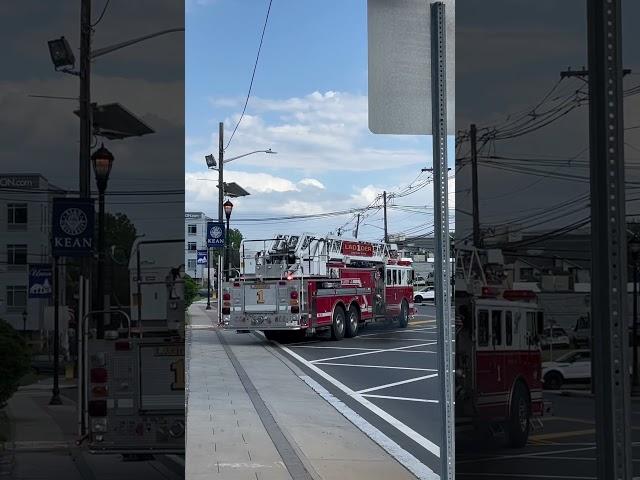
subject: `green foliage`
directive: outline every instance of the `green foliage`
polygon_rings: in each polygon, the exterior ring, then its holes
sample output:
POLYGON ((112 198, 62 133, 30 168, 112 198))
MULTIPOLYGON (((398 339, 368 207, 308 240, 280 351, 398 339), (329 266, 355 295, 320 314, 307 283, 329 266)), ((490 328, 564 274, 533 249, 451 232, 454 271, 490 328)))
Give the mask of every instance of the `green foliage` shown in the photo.
POLYGON ((124 213, 105 213, 105 245, 109 248, 115 246, 118 251, 128 259, 137 234, 136 228, 129 218, 124 213))
POLYGON ((197 283, 190 276, 186 275, 184 276, 185 286, 184 293, 185 309, 188 309, 198 295, 199 288, 197 283))
POLYGON ((4 406, 18 388, 20 380, 29 370, 30 366, 30 354, 29 349, 21 335, 8 323, 0 319, 0 407, 4 406))

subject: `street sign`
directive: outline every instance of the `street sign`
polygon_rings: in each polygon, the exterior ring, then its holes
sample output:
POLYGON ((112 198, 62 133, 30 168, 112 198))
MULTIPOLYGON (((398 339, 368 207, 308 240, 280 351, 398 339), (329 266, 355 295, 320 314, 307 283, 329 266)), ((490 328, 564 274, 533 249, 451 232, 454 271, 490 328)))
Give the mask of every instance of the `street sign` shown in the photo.
POLYGON ((207 250, 197 250, 197 255, 196 264, 201 265, 206 265, 208 260, 207 257, 207 250))
POLYGON ((225 228, 223 222, 207 222, 207 246, 210 248, 223 248, 225 239, 225 228))
POLYGON ((28 289, 28 298, 50 298, 52 293, 53 275, 51 264, 30 264, 29 266, 28 289))
MULTIPOLYGON (((426 0, 367 0, 368 29, 368 102, 369 128, 374 134, 432 135, 431 36, 431 2, 426 0)), ((454 46, 455 0, 444 0, 446 12, 445 24, 447 48, 446 52, 447 130, 449 135, 455 134, 454 82, 455 78, 454 64, 455 58, 454 46)))
POLYGON ((94 200, 82 198, 53 198, 52 230, 52 253, 54 257, 63 256, 91 256, 93 252, 94 222, 94 200))

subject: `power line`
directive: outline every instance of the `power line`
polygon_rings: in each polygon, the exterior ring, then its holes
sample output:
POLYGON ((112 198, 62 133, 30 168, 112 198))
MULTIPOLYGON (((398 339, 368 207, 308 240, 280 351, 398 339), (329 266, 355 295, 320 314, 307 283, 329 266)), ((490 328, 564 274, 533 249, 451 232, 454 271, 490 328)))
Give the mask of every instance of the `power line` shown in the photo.
POLYGON ((227 150, 242 120, 245 114, 246 110, 250 97, 261 50, 265 33, 269 18, 272 2, 272 0, 269 0, 269 3, 263 27, 259 45, 254 65, 250 83, 248 91, 242 112, 240 117, 234 128, 225 148, 225 152, 227 150))

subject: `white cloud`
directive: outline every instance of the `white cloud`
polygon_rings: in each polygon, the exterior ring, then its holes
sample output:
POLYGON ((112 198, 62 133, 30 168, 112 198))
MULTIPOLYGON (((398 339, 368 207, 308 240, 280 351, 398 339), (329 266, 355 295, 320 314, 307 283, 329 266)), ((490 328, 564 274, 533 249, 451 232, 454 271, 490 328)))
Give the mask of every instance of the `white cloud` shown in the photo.
MULTIPOLYGON (((328 91, 323 93, 315 91, 305 96, 282 99, 269 99, 252 97, 250 103, 250 113, 244 116, 227 154, 231 156, 249 151, 271 148, 279 154, 269 157, 269 166, 276 168, 299 169, 308 175, 332 171, 372 171, 388 169, 390 164, 397 168, 430 163, 431 151, 416 143, 416 138, 405 136, 375 136, 368 131, 368 104, 366 96, 342 92, 328 91), (395 145, 380 147, 384 143, 395 145)), ((225 120, 225 131, 230 132, 239 119, 243 98, 214 98, 209 100, 213 108, 232 108, 237 111, 225 120)), ((188 151, 188 165, 201 166, 203 155, 218 148, 218 134, 216 129, 207 141, 206 148, 188 151)), ((264 166, 264 156, 252 155, 241 160, 244 165, 264 166)))
POLYGON ((301 180, 298 183, 302 185, 314 187, 320 189, 325 189, 325 186, 319 180, 312 178, 305 178, 301 180))
MULTIPOLYGON (((261 193, 278 193, 299 191, 298 187, 291 181, 283 178, 264 173, 254 173, 225 170, 225 182, 236 182, 243 188, 252 194, 261 193)), ((217 199, 218 192, 217 188, 218 174, 214 170, 201 173, 185 173, 185 192, 189 200, 194 201, 212 200, 217 199)))

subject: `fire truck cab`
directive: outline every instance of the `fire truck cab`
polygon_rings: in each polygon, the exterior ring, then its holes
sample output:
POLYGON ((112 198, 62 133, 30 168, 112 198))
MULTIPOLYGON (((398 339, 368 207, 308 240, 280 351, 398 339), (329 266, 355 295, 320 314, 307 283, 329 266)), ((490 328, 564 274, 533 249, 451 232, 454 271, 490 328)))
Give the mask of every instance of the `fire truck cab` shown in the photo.
POLYGON ((480 292, 456 291, 456 427, 461 430, 470 427, 504 435, 512 447, 525 446, 531 430, 542 427, 542 416, 550 411, 550 404, 543 401, 543 385, 541 375, 541 362, 540 336, 543 326, 543 313, 538 303, 534 292, 523 290, 512 290, 496 283, 488 287, 485 280, 480 292))

